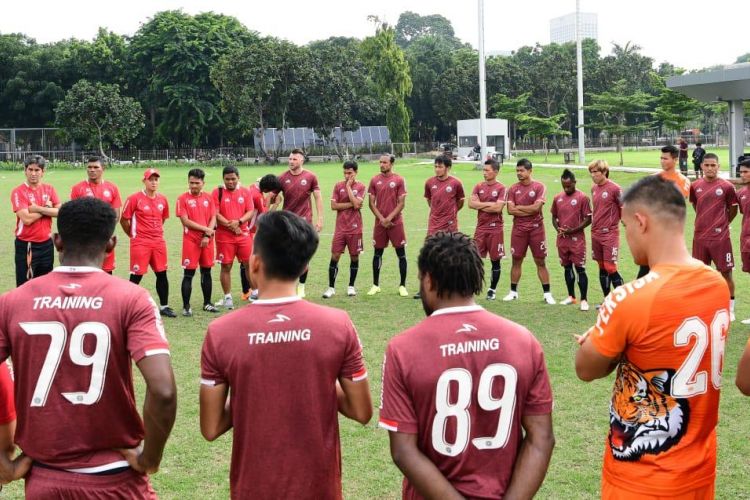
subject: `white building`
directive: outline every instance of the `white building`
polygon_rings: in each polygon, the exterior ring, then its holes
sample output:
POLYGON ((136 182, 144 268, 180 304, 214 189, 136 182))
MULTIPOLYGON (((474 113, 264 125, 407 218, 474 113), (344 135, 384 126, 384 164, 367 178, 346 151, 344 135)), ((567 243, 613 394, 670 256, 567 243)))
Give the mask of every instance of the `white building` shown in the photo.
MULTIPOLYGON (((508 122, 504 119, 486 119, 486 133, 488 154, 502 153, 505 159, 508 157, 510 150, 510 139, 508 135, 508 122)), ((470 156, 475 146, 479 144, 479 139, 480 119, 457 120, 457 133, 458 137, 457 154, 459 158, 465 158, 470 156)))
MULTIPOLYGON (((555 18, 550 21, 550 43, 562 44, 576 41, 576 14, 572 13, 567 15, 555 18)), ((580 12, 581 22, 581 35, 582 39, 590 38, 596 40, 598 39, 598 22, 596 13, 586 13, 580 12)))

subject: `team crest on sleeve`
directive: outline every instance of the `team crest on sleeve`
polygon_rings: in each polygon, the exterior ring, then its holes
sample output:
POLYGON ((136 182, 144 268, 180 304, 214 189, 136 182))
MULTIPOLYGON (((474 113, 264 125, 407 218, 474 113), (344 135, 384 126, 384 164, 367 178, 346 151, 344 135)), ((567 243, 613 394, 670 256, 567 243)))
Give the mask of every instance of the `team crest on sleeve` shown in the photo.
POLYGON ((690 411, 687 399, 674 397, 670 393, 674 375, 674 369, 642 371, 629 362, 625 361, 619 364, 610 407, 610 430, 608 438, 610 449, 615 459, 625 461, 635 461, 645 454, 657 455, 666 451, 679 442, 688 427, 690 411))

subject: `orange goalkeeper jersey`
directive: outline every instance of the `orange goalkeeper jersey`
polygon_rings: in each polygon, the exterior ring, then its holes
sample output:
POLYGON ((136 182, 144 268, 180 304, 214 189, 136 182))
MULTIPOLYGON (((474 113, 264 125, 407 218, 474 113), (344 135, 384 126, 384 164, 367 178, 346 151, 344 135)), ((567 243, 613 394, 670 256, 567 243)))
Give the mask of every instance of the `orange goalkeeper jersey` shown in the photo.
POLYGON ((658 173, 662 178, 666 180, 671 181, 686 198, 689 196, 690 187, 690 183, 689 179, 681 174, 676 170, 674 169, 670 171, 662 171, 658 173))
POLYGON ((689 265, 657 265, 644 277, 619 287, 608 296, 599 311, 597 322, 588 332, 596 351, 607 357, 622 356, 616 375, 610 408, 610 429, 606 442, 603 475, 606 480, 622 489, 650 496, 677 494, 707 485, 714 481, 716 465, 716 432, 725 342, 729 325, 729 290, 720 273, 696 261, 689 265))

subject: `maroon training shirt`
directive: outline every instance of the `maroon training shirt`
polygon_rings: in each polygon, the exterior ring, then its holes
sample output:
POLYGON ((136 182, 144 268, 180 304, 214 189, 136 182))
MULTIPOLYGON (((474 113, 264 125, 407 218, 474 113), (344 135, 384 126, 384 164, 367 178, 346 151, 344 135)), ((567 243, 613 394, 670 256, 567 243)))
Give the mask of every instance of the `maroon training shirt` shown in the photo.
POLYGON ((608 180, 601 185, 594 184, 592 187, 593 211, 592 225, 591 228, 593 234, 619 232, 618 226, 621 219, 622 191, 619 185, 610 180, 608 180))
MULTIPOLYGON (((359 234, 363 232, 361 209, 352 208, 336 211, 336 220, 335 233, 340 234, 359 234)), ((346 181, 340 181, 334 186, 331 200, 337 203, 348 203, 350 200, 346 187, 346 181)), ((362 182, 355 181, 352 186, 352 191, 355 197, 361 200, 364 198, 366 188, 362 182)))
MULTIPOLYGON (((544 185, 537 181, 533 181, 528 185, 524 185, 520 182, 512 185, 508 190, 508 202, 512 202, 518 206, 527 206, 532 205, 538 200, 546 201, 546 189, 544 185)), ((513 230, 529 231, 533 230, 543 225, 543 210, 540 210, 537 214, 528 216, 514 216, 513 225, 513 230)))
POLYGON ((430 203, 430 210, 428 228, 428 234, 433 234, 439 230, 446 229, 457 225, 458 202, 465 198, 463 187, 461 181, 455 177, 449 176, 442 181, 435 176, 426 181, 424 196, 430 203))
POLYGON ((728 214, 731 207, 738 204, 737 195, 733 185, 724 179, 717 179, 709 183, 705 178, 701 178, 690 184, 689 199, 696 211, 694 230, 694 239, 701 240, 721 240, 729 237, 729 225, 728 214))
MULTIPOLYGON (((576 190, 571 196, 563 192, 559 193, 554 197, 551 209, 551 215, 558 220, 558 227, 565 229, 577 227, 582 224, 586 217, 593 215, 589 198, 581 190, 576 190)), ((581 236, 585 235, 583 230, 576 233, 566 235, 566 237, 581 236)))
POLYGON ((290 211, 306 219, 308 222, 312 222, 312 203, 310 195, 315 191, 320 190, 317 178, 313 173, 307 170, 303 170, 299 175, 294 175, 288 170, 279 176, 283 193, 283 209, 290 211))

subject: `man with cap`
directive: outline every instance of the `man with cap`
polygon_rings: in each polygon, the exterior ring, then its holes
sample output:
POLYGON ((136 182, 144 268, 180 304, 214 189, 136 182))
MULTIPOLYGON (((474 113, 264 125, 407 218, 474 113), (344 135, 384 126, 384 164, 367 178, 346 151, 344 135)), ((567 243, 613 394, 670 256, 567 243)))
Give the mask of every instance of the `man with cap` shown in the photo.
POLYGON ((169 216, 169 204, 166 197, 158 192, 160 176, 158 169, 148 168, 143 175, 144 189, 128 197, 124 206, 120 223, 123 229, 130 239, 130 281, 139 285, 150 264, 156 276, 156 289, 159 299, 161 316, 176 317, 175 312, 168 306, 169 288, 167 273, 167 250, 163 229, 163 223, 169 216))

